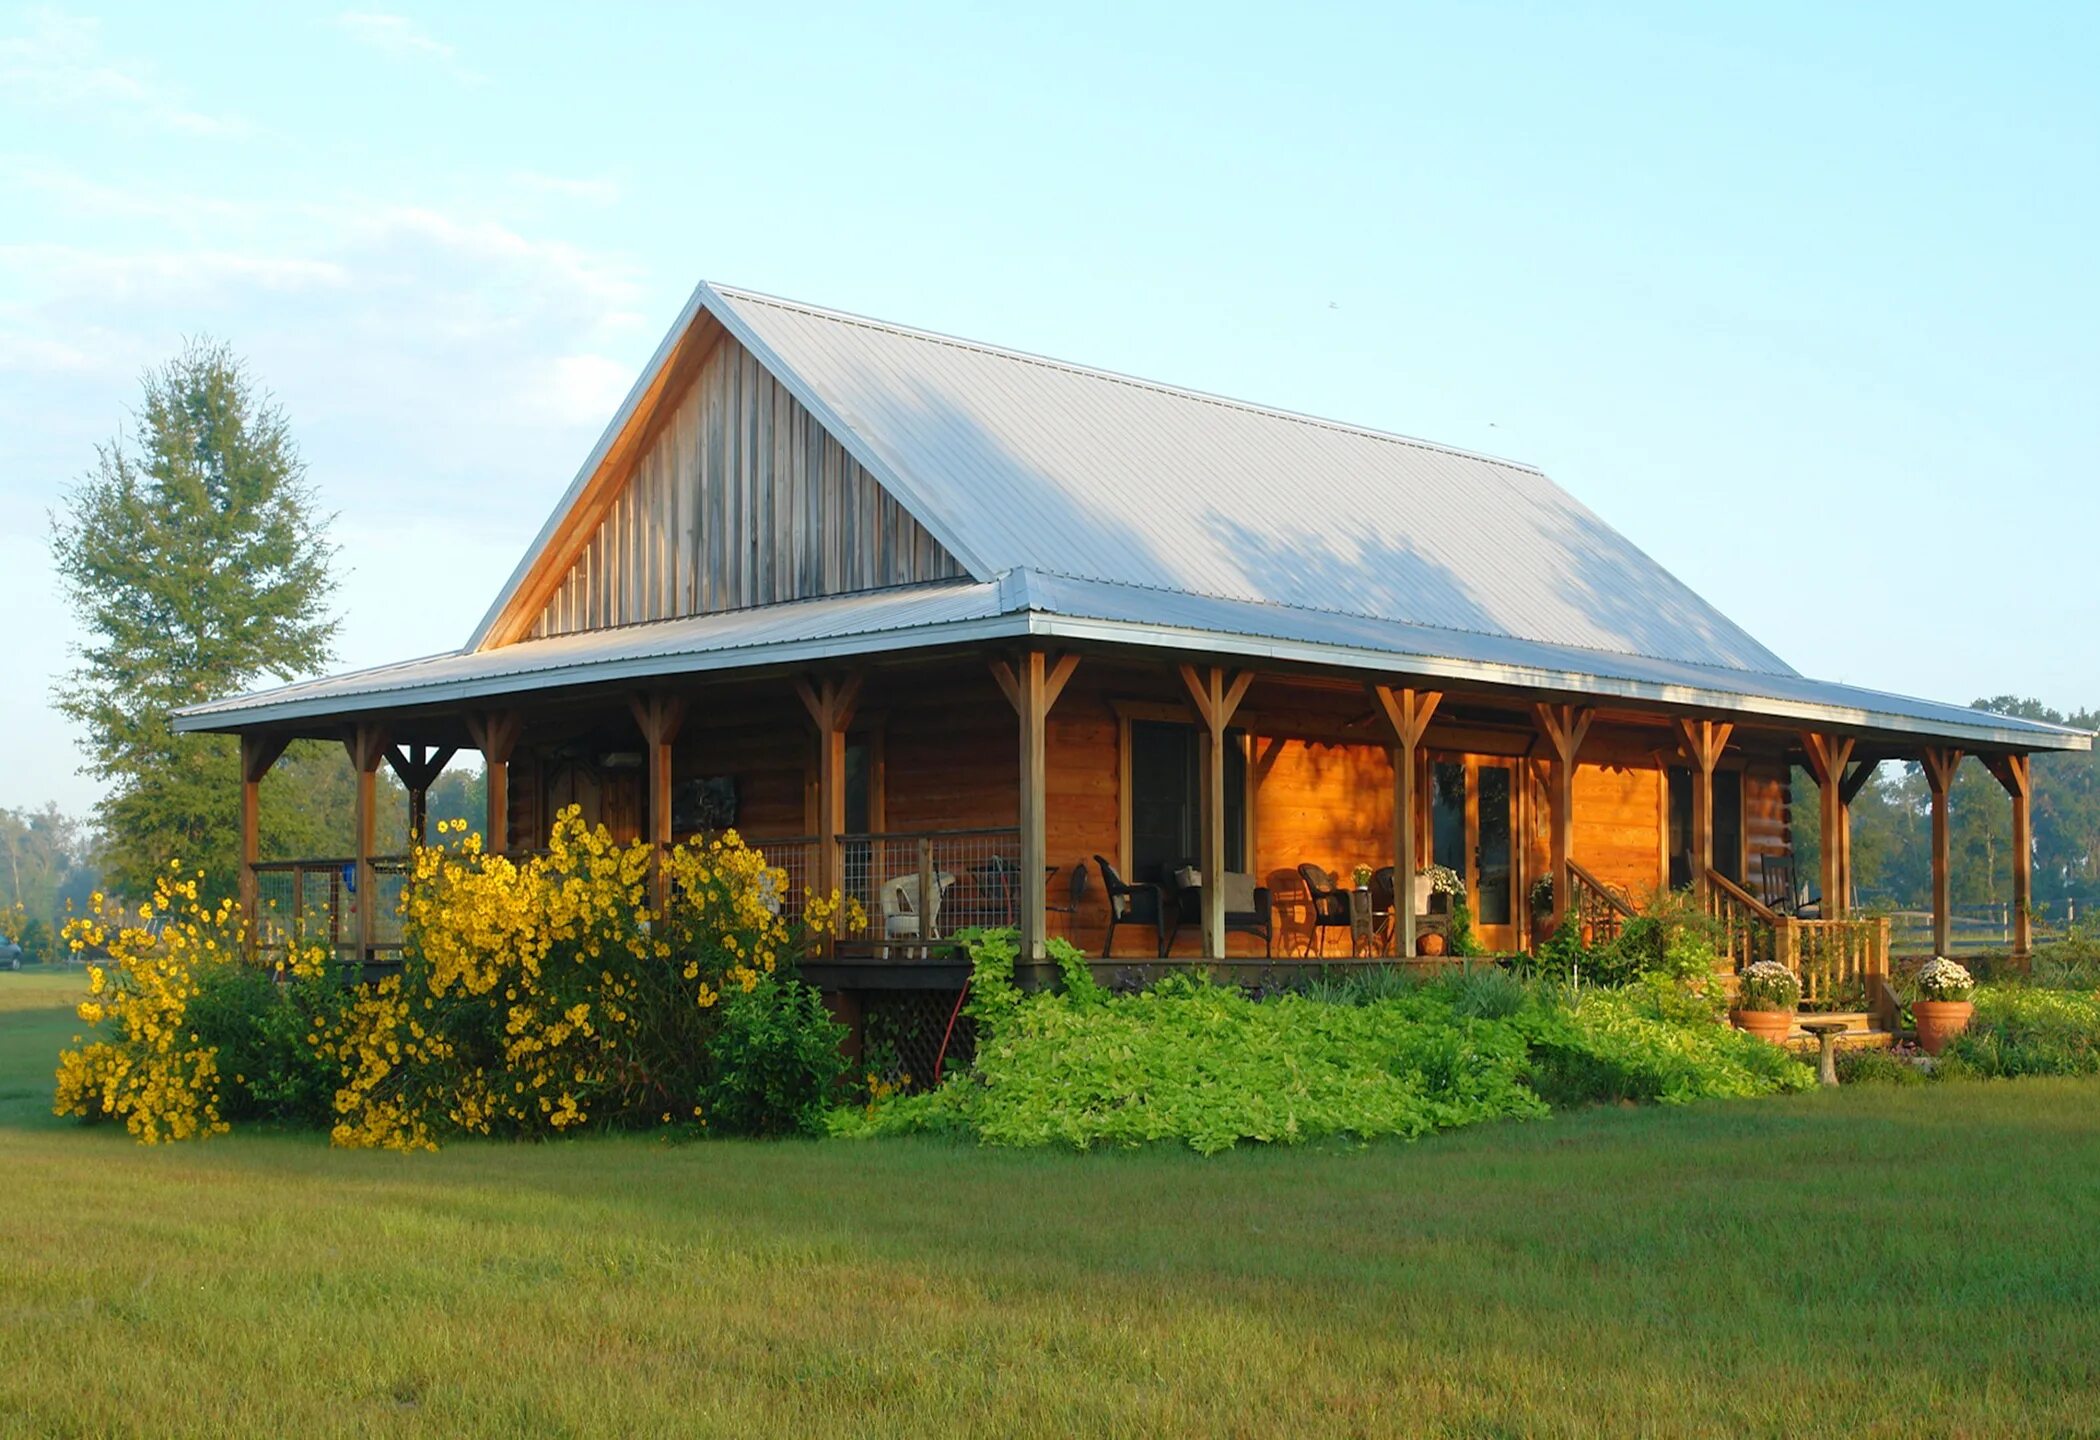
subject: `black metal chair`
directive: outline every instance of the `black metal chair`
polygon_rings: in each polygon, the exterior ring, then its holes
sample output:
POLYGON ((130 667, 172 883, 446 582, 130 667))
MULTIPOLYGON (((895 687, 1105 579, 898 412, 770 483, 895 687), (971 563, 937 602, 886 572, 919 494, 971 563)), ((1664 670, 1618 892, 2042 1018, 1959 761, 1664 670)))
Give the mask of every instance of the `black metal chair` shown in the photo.
POLYGON ((1351 926, 1348 899, 1331 873, 1316 864, 1304 863, 1296 867, 1308 891, 1314 943, 1320 955, 1325 955, 1325 932, 1336 927, 1348 932, 1351 926))
POLYGON ((1163 958, 1167 956, 1172 934, 1170 912, 1165 888, 1157 884, 1124 882, 1112 864, 1098 853, 1094 858, 1101 872, 1109 904, 1108 924, 1102 954, 1104 960, 1112 955, 1113 940, 1117 927, 1122 924, 1142 923, 1151 925, 1155 933, 1157 957, 1163 958))

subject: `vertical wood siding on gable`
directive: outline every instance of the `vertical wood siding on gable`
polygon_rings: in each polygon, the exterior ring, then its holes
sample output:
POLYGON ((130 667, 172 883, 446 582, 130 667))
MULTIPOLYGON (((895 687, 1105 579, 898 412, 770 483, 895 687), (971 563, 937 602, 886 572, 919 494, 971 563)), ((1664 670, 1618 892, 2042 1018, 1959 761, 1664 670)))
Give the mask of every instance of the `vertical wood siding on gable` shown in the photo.
POLYGON ((530 630, 538 637, 963 576, 964 568, 735 340, 725 335, 663 419, 605 517, 530 630))

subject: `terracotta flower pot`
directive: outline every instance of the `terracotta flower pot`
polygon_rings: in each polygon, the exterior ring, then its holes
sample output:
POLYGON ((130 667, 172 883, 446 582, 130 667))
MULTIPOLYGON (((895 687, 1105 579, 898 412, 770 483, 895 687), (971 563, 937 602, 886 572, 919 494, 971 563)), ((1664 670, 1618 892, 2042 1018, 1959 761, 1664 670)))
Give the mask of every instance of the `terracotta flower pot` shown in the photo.
POLYGON ((1776 1044, 1783 1044, 1790 1034, 1794 1019, 1793 1011, 1737 1010, 1731 1011, 1731 1020, 1736 1026, 1754 1037, 1776 1044))
POLYGON ((1418 954, 1423 957, 1442 957, 1447 951, 1446 939, 1443 934, 1433 931, 1423 933, 1418 939, 1418 954))
POLYGON ((1937 1056, 1951 1039, 1966 1029, 1973 1015, 1974 1007, 1971 1001, 1921 1000, 1913 1002, 1912 1009, 1918 1044, 1925 1053, 1937 1056))

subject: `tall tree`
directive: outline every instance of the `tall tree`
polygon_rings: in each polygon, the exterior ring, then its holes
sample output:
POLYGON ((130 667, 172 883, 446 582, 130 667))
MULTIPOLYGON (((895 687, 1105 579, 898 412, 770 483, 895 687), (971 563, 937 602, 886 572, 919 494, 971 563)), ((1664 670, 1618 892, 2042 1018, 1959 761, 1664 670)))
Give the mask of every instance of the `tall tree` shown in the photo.
POLYGON ((288 680, 317 669, 330 658, 336 621, 328 612, 333 550, 282 409, 254 387, 243 365, 225 344, 199 340, 143 379, 144 397, 129 434, 98 448, 96 466, 67 495, 51 526, 55 564, 89 639, 76 649, 80 663, 54 687, 58 704, 87 734, 92 772, 110 786, 98 808, 107 883, 118 892, 140 896, 171 857, 202 868, 212 889, 232 893, 238 849, 238 750, 231 738, 176 735, 169 724, 172 710, 234 693, 267 678, 288 680))

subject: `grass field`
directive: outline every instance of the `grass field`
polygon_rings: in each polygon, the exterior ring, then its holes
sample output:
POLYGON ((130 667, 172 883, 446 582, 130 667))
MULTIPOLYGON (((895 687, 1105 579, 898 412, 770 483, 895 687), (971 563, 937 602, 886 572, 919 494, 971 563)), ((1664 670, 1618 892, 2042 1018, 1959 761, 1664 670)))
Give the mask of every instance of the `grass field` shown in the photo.
POLYGON ((337 1152, 310 1136, 247 1134, 153 1151, 48 1115, 50 1059, 77 1027, 63 1007, 77 979, 0 973, 0 1431, 40 1434, 1474 1434, 2100 1434, 2100 1085, 2064 1082, 1869 1089, 1678 1110, 1614 1110, 1354 1151, 1078 1155, 986 1152, 933 1143, 664 1144, 644 1139, 457 1146, 432 1157, 337 1152))

